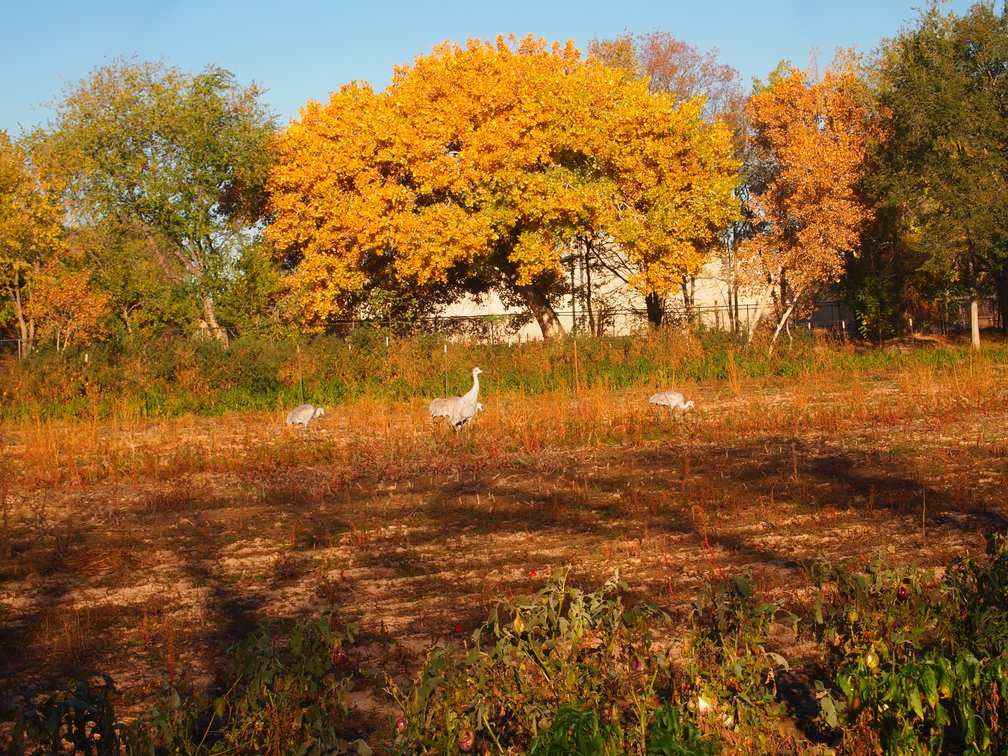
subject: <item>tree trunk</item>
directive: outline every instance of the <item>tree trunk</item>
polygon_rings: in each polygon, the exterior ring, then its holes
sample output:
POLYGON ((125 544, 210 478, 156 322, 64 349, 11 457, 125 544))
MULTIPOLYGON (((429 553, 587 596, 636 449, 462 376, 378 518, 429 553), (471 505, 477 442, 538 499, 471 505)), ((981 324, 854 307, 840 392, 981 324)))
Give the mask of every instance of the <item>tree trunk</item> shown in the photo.
POLYGON ((663 324, 665 312, 664 298, 654 292, 650 292, 645 297, 646 310, 649 324, 654 328, 658 328, 663 324))
POLYGON ((19 357, 24 359, 31 350, 33 345, 34 331, 34 320, 30 318, 26 319, 23 307, 20 285, 16 280, 10 290, 12 297, 13 308, 18 324, 20 339, 19 357))
POLYGON ((494 262, 496 267, 503 275, 507 282, 522 299, 539 324, 544 340, 548 341, 555 338, 562 338, 566 333, 556 313, 542 289, 534 284, 520 284, 518 273, 510 259, 510 248, 505 245, 499 245, 497 251, 494 262))
POLYGON ((14 311, 18 322, 21 341, 25 341, 28 337, 27 328, 22 305, 20 288, 16 283, 12 291, 12 298, 14 311))
POLYGON ((696 276, 683 275, 680 283, 682 291, 685 314, 687 322, 692 325, 694 317, 695 289, 696 276))
POLYGON ((592 248, 592 243, 590 238, 585 238, 584 243, 584 250, 583 269, 585 276, 585 307, 587 314, 589 326, 589 332, 594 336, 600 335, 597 331, 592 300, 591 270, 590 263, 590 255, 592 248))
POLYGON ((227 335, 223 328, 220 327, 215 315, 212 297, 208 294, 201 295, 201 302, 204 319, 207 328, 211 333, 212 337, 217 339, 226 347, 228 343, 227 335))
POLYGON ((973 349, 980 349, 980 344, 979 316, 978 309, 978 298, 975 292, 970 302, 971 345, 973 349))
POLYGON ((747 344, 751 344, 753 339, 756 328, 762 318, 767 303, 769 299, 775 284, 771 281, 764 289, 758 301, 756 312, 749 325, 747 340, 747 344))
POLYGON ((734 284, 731 293, 731 300, 732 300, 730 308, 732 315, 733 329, 733 333, 737 334, 741 331, 739 301, 739 288, 737 284, 734 284))
POLYGON ((781 332, 786 326, 793 311, 798 298, 796 291, 795 294, 790 303, 785 309, 783 314, 777 326, 770 344, 769 352, 772 354, 774 350, 777 341, 781 332))
POLYGON ((525 285, 514 284, 516 291, 521 295, 532 314, 536 319, 541 329, 544 340, 548 341, 557 338, 561 338, 565 335, 565 331, 555 311, 543 292, 536 286, 531 284, 525 285))

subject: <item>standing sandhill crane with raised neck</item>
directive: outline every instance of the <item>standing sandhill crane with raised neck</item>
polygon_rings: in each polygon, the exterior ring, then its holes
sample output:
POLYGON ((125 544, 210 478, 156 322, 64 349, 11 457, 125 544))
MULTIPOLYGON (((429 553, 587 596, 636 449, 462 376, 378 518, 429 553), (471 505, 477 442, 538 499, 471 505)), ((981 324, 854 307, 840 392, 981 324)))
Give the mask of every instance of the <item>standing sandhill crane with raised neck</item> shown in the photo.
POLYGON ((695 407, 693 400, 685 401, 682 393, 675 391, 667 390, 656 393, 649 398, 649 404, 668 407, 671 417, 675 410, 687 411, 695 407))
POLYGON ((300 425, 306 429, 311 421, 324 415, 324 407, 317 407, 311 404, 302 404, 290 411, 287 416, 286 421, 286 426, 300 425))
POLYGON ((458 431, 475 416, 476 412, 482 409, 482 404, 478 401, 479 383, 478 377, 483 371, 478 367, 474 367, 472 373, 473 385, 467 393, 461 396, 434 399, 429 407, 431 418, 444 417, 449 418, 454 430, 458 431))

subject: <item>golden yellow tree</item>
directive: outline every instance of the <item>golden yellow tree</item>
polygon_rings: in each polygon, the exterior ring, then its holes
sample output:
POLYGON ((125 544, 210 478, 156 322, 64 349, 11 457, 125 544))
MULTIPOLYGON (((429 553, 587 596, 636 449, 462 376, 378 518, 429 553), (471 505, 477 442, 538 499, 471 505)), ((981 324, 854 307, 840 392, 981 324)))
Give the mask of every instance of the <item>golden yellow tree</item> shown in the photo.
POLYGON ((845 254, 856 250, 860 231, 871 213, 858 191, 864 169, 866 145, 873 131, 872 103, 851 55, 842 53, 818 83, 809 83, 807 73, 794 68, 771 79, 770 84, 750 97, 747 110, 754 135, 754 151, 769 167, 770 178, 764 190, 752 196, 750 207, 761 226, 761 233, 743 244, 741 253, 754 285, 762 286, 756 317, 750 322, 749 341, 772 295, 776 292, 779 317, 773 339, 774 343, 796 307, 804 307, 822 286, 838 281, 844 267, 845 254))
POLYGON ((5 131, 0 131, 0 289, 6 301, 0 309, 0 316, 6 308, 16 323, 19 337, 27 352, 35 335, 35 324, 26 308, 33 282, 44 262, 55 254, 61 246, 62 229, 60 225, 61 207, 54 197, 57 193, 53 192, 34 166, 27 150, 10 140, 5 131))
MULTIPOLYGON (((692 110, 700 102, 700 116, 707 122, 730 129, 736 153, 742 153, 743 113, 745 98, 737 69, 719 63, 717 50, 703 52, 663 31, 633 36, 625 33, 611 40, 592 40, 588 52, 592 58, 646 80, 650 91, 670 97, 676 106, 684 104, 692 110)), ((681 266, 677 272, 686 316, 692 318, 696 278, 701 266, 681 266)), ((653 325, 660 325, 665 317, 667 289, 662 288, 644 290, 649 320, 653 325)), ((600 263, 619 278, 627 279, 623 268, 626 262, 620 251, 589 243, 600 263)), ((720 256, 728 248, 723 234, 711 236, 708 247, 702 256, 702 262, 715 255, 720 256)), ((731 289, 733 284, 731 260, 727 259, 725 267, 731 289)), ((718 225, 723 229, 732 219, 722 219, 718 225)))
POLYGON ((319 325, 345 311, 368 284, 379 279, 415 289, 497 287, 525 303, 548 338, 564 333, 547 295, 562 277, 560 259, 570 240, 587 233, 609 233, 641 265, 635 286, 665 286, 673 269, 694 264, 702 244, 738 210, 731 193, 735 172, 725 129, 702 122, 699 102, 680 106, 621 71, 582 59, 577 49, 529 37, 522 40, 470 41, 464 48, 447 42, 409 66, 398 67, 385 93, 354 83, 333 94, 325 107, 311 101, 278 140, 270 186, 272 223, 266 236, 292 269, 289 281, 296 316, 304 323, 319 325))

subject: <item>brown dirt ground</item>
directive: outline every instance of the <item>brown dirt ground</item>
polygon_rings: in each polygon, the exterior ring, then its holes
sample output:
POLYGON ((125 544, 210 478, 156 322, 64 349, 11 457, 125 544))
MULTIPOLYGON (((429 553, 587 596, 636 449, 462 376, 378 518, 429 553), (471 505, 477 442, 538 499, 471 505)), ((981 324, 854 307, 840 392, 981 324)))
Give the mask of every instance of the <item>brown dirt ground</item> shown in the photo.
MULTIPOLYGON (((225 649, 259 621, 315 615, 335 603, 363 629, 352 659, 359 671, 355 699, 365 731, 383 725, 385 673, 407 682, 432 644, 468 636, 497 598, 536 591, 551 572, 569 567, 572 582, 593 588, 617 571, 631 585, 631 600, 652 600, 683 620, 699 586, 709 578, 750 570, 763 591, 800 610, 811 594, 808 567, 819 558, 864 560, 890 545, 898 562, 941 566, 960 553, 980 553, 984 530, 1005 531, 1008 517, 1008 405, 1004 370, 999 369, 984 397, 905 376, 843 388, 837 395, 796 382, 775 385, 759 405, 745 398, 753 386, 697 388, 698 412, 681 419, 636 412, 637 395, 607 394, 608 412, 630 414, 636 437, 621 441, 604 432, 569 445, 526 440, 510 448, 492 432, 514 435, 502 418, 519 400, 486 401, 488 417, 463 441, 425 424, 420 405, 401 409, 403 421, 380 420, 393 430, 419 425, 420 450, 405 461, 369 463, 366 443, 355 457, 330 455, 334 437, 362 432, 338 407, 309 434, 283 436, 284 454, 302 464, 244 465, 236 460, 273 441, 249 425, 276 426, 279 417, 236 417, 156 423, 65 429, 135 450, 150 436, 165 455, 195 439, 194 455, 211 445, 235 464, 176 466, 159 474, 58 476, 43 486, 27 474, 0 484, 5 513, 0 553, 0 698, 8 700, 28 686, 55 687, 80 674, 108 673, 118 682, 120 716, 141 713, 165 681, 197 690, 213 685, 225 649)), ((30 427, 0 427, 5 456, 13 464, 42 464, 29 450, 30 427)), ((807 639, 782 635, 780 651, 798 666, 815 651, 807 639)), ((53 453, 51 464, 66 469, 88 465, 53 453)))

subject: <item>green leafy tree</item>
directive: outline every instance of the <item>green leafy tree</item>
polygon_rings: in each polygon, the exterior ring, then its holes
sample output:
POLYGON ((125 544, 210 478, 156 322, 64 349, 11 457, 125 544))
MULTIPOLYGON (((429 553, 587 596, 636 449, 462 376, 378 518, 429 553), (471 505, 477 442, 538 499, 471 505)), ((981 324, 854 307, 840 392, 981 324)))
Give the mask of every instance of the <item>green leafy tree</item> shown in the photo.
POLYGON ((234 267, 234 271, 220 297, 220 307, 223 318, 243 334, 279 336, 283 329, 283 320, 280 313, 282 298, 281 269, 259 239, 250 241, 242 250, 234 267))
POLYGON ((214 299, 260 214, 265 200, 264 187, 269 168, 268 145, 274 130, 273 117, 259 101, 261 91, 255 84, 242 88, 230 72, 211 66, 194 75, 161 64, 117 59, 77 84, 58 105, 49 137, 67 170, 68 197, 77 223, 94 223, 100 220, 131 221, 155 248, 164 243, 188 276, 205 328, 220 338, 223 334, 215 312, 214 299))
POLYGON ((974 347, 980 342, 976 300, 985 293, 997 292, 1003 323, 1008 305, 1008 185, 1008 14, 996 14, 991 3, 978 3, 963 17, 942 13, 935 3, 922 13, 916 26, 902 33, 883 49, 878 80, 878 96, 888 113, 888 137, 876 156, 873 185, 898 230, 900 240, 919 259, 919 272, 967 292, 971 300, 971 328, 974 347))
POLYGON ((109 306, 112 317, 111 330, 129 337, 148 338, 165 329, 183 329, 198 317, 186 271, 171 251, 171 242, 138 228, 135 222, 119 222, 109 218, 71 230, 67 240, 68 249, 92 269, 94 285, 109 296, 109 306))

